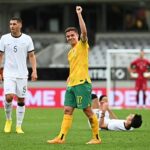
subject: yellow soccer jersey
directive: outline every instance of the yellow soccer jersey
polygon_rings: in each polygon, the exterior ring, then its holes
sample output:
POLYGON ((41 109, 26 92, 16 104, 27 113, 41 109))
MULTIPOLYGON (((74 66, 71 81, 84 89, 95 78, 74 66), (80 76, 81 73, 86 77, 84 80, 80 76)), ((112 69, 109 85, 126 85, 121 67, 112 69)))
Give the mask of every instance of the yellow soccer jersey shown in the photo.
POLYGON ((88 71, 88 52, 89 46, 87 42, 82 42, 81 40, 74 46, 76 47, 71 48, 68 54, 68 59, 70 68, 69 79, 68 86, 73 86, 84 83, 86 81, 90 83, 91 83, 91 82, 88 71))

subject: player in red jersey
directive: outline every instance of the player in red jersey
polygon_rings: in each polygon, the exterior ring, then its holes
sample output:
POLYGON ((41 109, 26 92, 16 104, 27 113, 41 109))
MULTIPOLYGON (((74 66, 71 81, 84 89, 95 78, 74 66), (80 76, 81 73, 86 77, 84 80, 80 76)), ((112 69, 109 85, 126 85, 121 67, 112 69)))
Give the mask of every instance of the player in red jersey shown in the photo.
POLYGON ((136 101, 137 99, 137 104, 139 104, 139 95, 140 91, 143 91, 143 105, 145 105, 146 96, 147 84, 147 80, 150 79, 150 61, 144 58, 144 50, 141 50, 140 53, 140 57, 135 60, 132 62, 131 63, 129 68, 128 69, 130 73, 131 78, 135 79, 136 83, 135 81, 135 88, 137 92, 136 101))

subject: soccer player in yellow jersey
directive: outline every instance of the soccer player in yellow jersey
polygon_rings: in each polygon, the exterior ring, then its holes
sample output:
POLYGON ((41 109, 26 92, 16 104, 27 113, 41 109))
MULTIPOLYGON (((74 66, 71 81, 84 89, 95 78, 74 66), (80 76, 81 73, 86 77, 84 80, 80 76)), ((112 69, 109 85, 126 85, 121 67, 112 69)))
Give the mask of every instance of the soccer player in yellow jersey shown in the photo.
POLYGON ((88 118, 90 122, 93 136, 92 135, 92 139, 88 142, 85 144, 100 144, 101 140, 99 136, 99 132, 98 121, 96 115, 92 112, 91 107, 91 92, 92 88, 91 85, 91 81, 88 72, 88 51, 89 47, 87 39, 87 33, 86 26, 82 17, 82 9, 80 6, 76 6, 76 12, 78 17, 81 33, 80 40, 77 39, 79 39, 79 35, 77 29, 74 27, 69 27, 65 30, 66 38, 68 42, 71 46, 72 47, 69 52, 68 54, 68 58, 70 69, 69 78, 68 76, 67 82, 68 84, 67 89, 65 94, 64 111, 64 115, 59 135, 56 138, 46 141, 50 144, 62 144, 65 142, 65 138, 69 129, 71 126, 73 117, 73 113, 75 108, 83 109, 83 111, 88 118))

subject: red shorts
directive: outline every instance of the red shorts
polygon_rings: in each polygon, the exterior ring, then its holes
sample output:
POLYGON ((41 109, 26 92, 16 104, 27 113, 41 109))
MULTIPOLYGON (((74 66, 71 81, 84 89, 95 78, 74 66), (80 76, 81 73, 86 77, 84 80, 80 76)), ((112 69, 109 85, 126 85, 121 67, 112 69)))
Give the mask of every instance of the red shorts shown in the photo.
POLYGON ((136 80, 136 82, 135 86, 136 90, 146 90, 147 88, 147 80, 136 80))

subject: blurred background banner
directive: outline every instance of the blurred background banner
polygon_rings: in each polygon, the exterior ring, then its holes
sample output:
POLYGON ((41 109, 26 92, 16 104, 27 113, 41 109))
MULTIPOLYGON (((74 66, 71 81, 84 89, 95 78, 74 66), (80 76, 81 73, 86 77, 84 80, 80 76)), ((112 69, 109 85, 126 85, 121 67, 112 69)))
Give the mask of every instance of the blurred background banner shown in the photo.
MULTIPOLYGON (((35 108, 39 107, 44 108, 62 108, 63 106, 64 100, 65 88, 30 88, 27 93, 27 96, 25 102, 27 107, 31 108, 35 108)), ((109 105, 114 108, 136 108, 136 92, 134 89, 128 88, 117 88, 114 93, 113 89, 110 93, 109 105)), ((93 93, 95 93, 99 96, 106 93, 106 89, 104 88, 93 88, 93 93)), ((147 95, 146 103, 146 107, 149 108, 150 108, 150 91, 147 91, 146 95, 147 95)), ((3 107, 3 99, 4 99, 3 95, 3 91, 4 90, 0 89, 0 107, 3 107)), ((140 104, 142 107, 143 102, 141 96, 140 100, 140 104)), ((16 101, 13 101, 13 102, 14 107, 18 106, 17 105, 16 101)), ((150 90, 149 88, 148 90, 150 90)))

